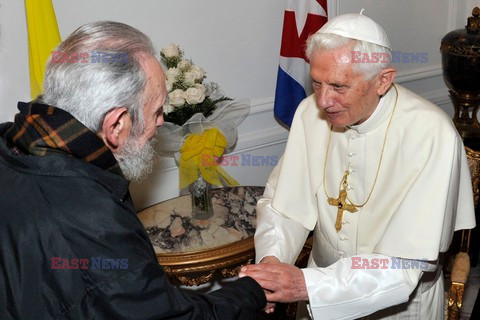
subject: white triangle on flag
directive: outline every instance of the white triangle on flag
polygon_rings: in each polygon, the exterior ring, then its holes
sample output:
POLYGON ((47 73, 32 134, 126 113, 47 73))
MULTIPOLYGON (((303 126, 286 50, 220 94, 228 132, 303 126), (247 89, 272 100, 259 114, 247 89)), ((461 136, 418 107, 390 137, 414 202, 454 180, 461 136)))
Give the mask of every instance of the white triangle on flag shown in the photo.
POLYGON ((295 15, 298 35, 302 34, 306 21, 308 13, 327 17, 327 14, 323 7, 315 0, 287 0, 286 11, 290 11, 295 12, 295 15))

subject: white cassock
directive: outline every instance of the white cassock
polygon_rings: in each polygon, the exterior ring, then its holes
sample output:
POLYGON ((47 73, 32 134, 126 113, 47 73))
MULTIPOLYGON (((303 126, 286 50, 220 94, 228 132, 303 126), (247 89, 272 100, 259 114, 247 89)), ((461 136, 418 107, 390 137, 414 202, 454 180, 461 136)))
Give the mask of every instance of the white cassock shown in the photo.
MULTIPOLYGON (((355 213, 344 212, 341 231, 337 232, 335 226, 338 208, 328 204, 322 181, 324 174, 324 161, 331 127, 317 106, 313 95, 305 99, 297 109, 282 160, 272 173, 267 184, 264 196, 258 203, 255 242, 257 262, 266 256, 272 255, 287 263, 294 263, 310 230, 314 230, 314 243, 307 268, 303 269, 308 291, 310 312, 314 319, 354 319, 369 315, 374 319, 443 319, 443 277, 438 262, 439 252, 445 252, 449 247, 454 230, 474 228, 475 222, 470 175, 463 144, 450 118, 438 107, 397 84, 398 93, 398 100, 390 127, 376 184, 369 201, 355 213), (395 257, 425 261, 429 263, 405 265, 401 268, 354 269, 352 257, 386 259, 395 257)), ((330 197, 337 198, 343 174, 348 168, 348 197, 354 204, 362 204, 367 198, 374 183, 387 127, 397 95, 393 86, 380 101, 372 116, 359 126, 333 129, 326 169, 326 192, 330 197)))

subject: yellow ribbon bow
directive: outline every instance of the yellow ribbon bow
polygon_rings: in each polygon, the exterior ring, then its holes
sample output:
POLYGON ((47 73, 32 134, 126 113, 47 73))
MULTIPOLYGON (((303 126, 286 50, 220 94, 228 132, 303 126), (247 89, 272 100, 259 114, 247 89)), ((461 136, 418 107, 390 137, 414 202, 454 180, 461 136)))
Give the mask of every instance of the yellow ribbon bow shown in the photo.
POLYGON ((187 137, 181 148, 181 154, 179 162, 179 185, 181 190, 197 180, 200 172, 201 176, 209 183, 213 185, 222 185, 220 178, 229 186, 238 185, 240 184, 226 172, 219 164, 216 160, 222 156, 227 145, 226 137, 216 128, 212 128, 204 131, 201 135, 191 134, 187 137))

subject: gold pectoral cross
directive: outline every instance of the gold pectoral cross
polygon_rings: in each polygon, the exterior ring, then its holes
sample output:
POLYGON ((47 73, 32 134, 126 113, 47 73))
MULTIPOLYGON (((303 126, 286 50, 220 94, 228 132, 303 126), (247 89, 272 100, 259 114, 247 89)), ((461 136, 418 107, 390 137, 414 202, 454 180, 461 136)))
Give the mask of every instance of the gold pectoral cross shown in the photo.
POLYGON ((329 196, 328 201, 329 205, 335 206, 338 208, 336 221, 335 226, 337 232, 341 230, 344 210, 346 210, 352 213, 357 212, 356 206, 346 202, 347 197, 347 193, 346 189, 348 185, 347 183, 348 171, 345 172, 342 182, 342 188, 339 193, 339 197, 336 199, 329 196))

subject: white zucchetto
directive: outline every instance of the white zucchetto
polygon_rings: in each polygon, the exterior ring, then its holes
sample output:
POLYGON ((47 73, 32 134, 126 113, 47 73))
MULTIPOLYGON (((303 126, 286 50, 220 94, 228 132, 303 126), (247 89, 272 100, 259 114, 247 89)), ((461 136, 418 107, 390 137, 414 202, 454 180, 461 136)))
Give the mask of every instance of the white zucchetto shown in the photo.
POLYGON ((361 40, 383 46, 391 49, 387 35, 382 27, 370 18, 362 14, 363 10, 358 14, 346 14, 335 17, 330 20, 319 29, 316 33, 325 33, 334 34, 353 39, 361 40))

